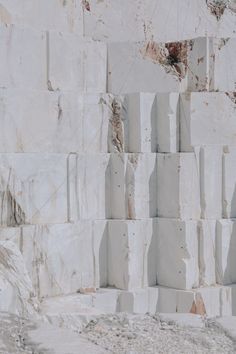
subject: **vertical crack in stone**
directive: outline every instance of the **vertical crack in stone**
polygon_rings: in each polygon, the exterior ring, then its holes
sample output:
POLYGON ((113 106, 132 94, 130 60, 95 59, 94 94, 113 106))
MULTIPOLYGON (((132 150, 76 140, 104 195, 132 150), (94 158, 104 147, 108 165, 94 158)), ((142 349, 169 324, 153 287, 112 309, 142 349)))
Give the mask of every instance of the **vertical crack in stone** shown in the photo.
POLYGON ((115 98, 114 97, 111 103, 111 108, 110 129, 110 134, 113 147, 116 152, 124 152, 124 125, 122 119, 122 104, 115 98))

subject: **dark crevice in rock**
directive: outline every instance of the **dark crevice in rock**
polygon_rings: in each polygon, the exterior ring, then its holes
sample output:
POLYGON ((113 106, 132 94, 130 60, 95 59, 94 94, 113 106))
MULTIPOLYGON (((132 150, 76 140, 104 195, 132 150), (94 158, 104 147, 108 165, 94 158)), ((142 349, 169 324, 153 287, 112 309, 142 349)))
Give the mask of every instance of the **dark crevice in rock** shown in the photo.
POLYGON ((177 77, 180 81, 186 76, 187 68, 187 54, 188 48, 192 49, 192 42, 188 41, 184 41, 164 43, 157 43, 153 41, 149 41, 141 50, 143 57, 151 60, 155 63, 157 63, 164 67, 165 71, 177 77))

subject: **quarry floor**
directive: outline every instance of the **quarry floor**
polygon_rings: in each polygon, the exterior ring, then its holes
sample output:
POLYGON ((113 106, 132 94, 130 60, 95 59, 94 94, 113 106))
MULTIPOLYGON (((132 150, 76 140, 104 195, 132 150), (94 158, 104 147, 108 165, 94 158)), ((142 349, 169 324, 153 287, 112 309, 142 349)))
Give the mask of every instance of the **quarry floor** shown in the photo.
POLYGON ((81 332, 77 333, 71 329, 67 328, 60 328, 54 325, 49 324, 41 320, 25 319, 19 317, 8 313, 0 313, 0 354, 7 354, 27 353, 38 354, 49 354, 53 353, 58 354, 75 354, 86 353, 90 354, 113 353, 146 353, 161 353, 165 354, 172 353, 178 354, 205 353, 236 353, 236 317, 225 317, 217 319, 204 319, 196 315, 186 314, 160 314, 155 316, 143 315, 134 315, 123 313, 112 315, 103 315, 97 316, 91 320, 81 332))

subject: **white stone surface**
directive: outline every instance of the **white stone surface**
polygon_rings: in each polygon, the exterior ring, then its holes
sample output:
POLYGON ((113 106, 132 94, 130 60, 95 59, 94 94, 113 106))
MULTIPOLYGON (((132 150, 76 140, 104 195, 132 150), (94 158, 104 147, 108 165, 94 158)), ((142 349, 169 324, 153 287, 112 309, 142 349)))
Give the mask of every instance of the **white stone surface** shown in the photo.
POLYGON ((236 38, 222 38, 200 37, 202 38, 197 38, 192 41, 192 50, 189 51, 188 56, 188 69, 189 67, 188 76, 188 87, 189 91, 205 91, 203 90, 212 91, 235 91, 236 73, 235 67, 233 63, 236 52, 236 38))
POLYGON ((0 47, 1 55, 0 78, 0 88, 19 88, 23 89, 27 88, 38 89, 46 89, 47 75, 46 48, 46 36, 45 32, 30 30, 30 31, 25 28, 21 28, 10 25, 9 26, 1 25, 0 28, 0 47))
POLYGON ((201 206, 201 217, 204 219, 217 219, 222 217, 222 157, 223 153, 222 151, 222 147, 218 146, 203 146, 200 150, 200 174, 201 206))
POLYGON ((71 201, 71 210, 73 214, 72 220, 87 219, 104 219, 109 218, 111 213, 110 206, 110 154, 100 153, 102 154, 79 154, 75 157, 71 166, 72 173, 70 174, 71 186, 71 194, 73 199, 71 201))
POLYGON ((188 92, 180 95, 180 147, 181 151, 192 151, 195 146, 204 145, 236 145, 235 99, 232 93, 218 92, 188 92))
POLYGON ((157 140, 158 152, 167 152, 174 153, 179 151, 179 94, 174 92, 170 93, 158 93, 157 96, 157 140))
POLYGON ((82 35, 83 33, 83 27, 82 8, 80 0, 67 1, 50 0, 52 1, 44 0, 33 0, 35 1, 23 0, 20 1, 16 0, 2 0, 0 10, 0 23, 5 24, 9 24, 11 23, 37 29, 46 30, 56 30, 66 32, 73 32, 82 35))
POLYGON ((158 216, 163 217, 168 217, 188 219, 197 219, 200 215, 200 202, 199 175, 196 157, 194 153, 173 153, 163 154, 157 153, 157 198, 158 216))
POLYGON ((153 217, 157 216, 157 200, 156 193, 157 189, 156 186, 157 181, 156 170, 156 153, 131 153, 129 154, 111 154, 111 214, 112 218, 121 219, 135 219, 153 217))
POLYGON ((106 248, 107 244, 106 221, 98 221, 94 222, 88 221, 80 221, 79 223, 73 224, 64 224, 37 226, 28 226, 23 228, 22 252, 26 265, 28 271, 34 287, 39 297, 43 297, 67 294, 78 291, 82 287, 96 287, 106 284, 106 271, 107 267, 106 262, 106 248))
POLYGON ((38 311, 37 303, 31 281, 26 270, 22 256, 16 245, 10 241, 0 241, 0 290, 0 310, 23 316, 36 315, 37 309, 38 311))
POLYGON ((236 179, 235 175, 236 157, 236 148, 234 147, 233 147, 229 149, 228 153, 224 153, 223 156, 223 197, 223 217, 228 218, 235 218, 236 216, 236 179))
POLYGON ((176 312, 181 313, 192 313, 192 314, 210 317, 223 316, 227 316, 232 315, 232 308, 231 287, 225 287, 217 286, 215 287, 204 287, 191 290, 178 290, 170 288, 164 287, 159 287, 158 310, 159 312, 174 313, 176 312))
MULTIPOLYGON (((167 73, 163 67, 155 60, 152 61, 151 54, 146 53, 148 43, 142 42, 124 42, 120 43, 108 43, 108 92, 117 94, 139 92, 178 92, 186 89, 186 79, 181 82, 177 76, 167 73)), ((155 49, 153 55, 156 56, 155 49)))
POLYGON ((230 284, 236 282, 236 261, 235 257, 236 247, 236 220, 229 220, 223 219, 217 221, 216 247, 216 275, 217 283, 222 284, 230 284))
POLYGON ((108 247, 108 284, 124 290, 130 290, 156 284, 156 255, 154 250, 156 249, 156 224, 155 219, 146 219, 142 220, 109 220, 108 247))
POLYGON ((2 205, 0 222, 2 226, 15 226, 20 224, 37 223, 58 223, 66 222, 68 217, 67 204, 67 155, 61 154, 20 154, 0 154, 0 161, 1 201, 2 205))
MULTIPOLYGON (((151 38, 157 41, 172 41, 193 38, 200 36, 235 37, 235 13, 231 10, 226 8, 219 21, 211 12, 207 5, 205 0, 181 0, 181 2, 177 0, 169 0, 158 3, 154 0, 143 0, 139 2, 132 0, 128 2, 124 0, 117 2, 110 0, 102 1, 90 0, 90 11, 84 12, 84 25, 86 37, 88 36, 105 41, 140 41, 151 38)), ((232 4, 232 10, 234 5, 232 4)))
POLYGON ((48 37, 48 86, 49 90, 55 90, 59 89, 70 90, 76 90, 80 92, 93 93, 101 93, 106 91, 106 68, 107 58, 106 45, 100 42, 86 41, 81 41, 78 35, 66 34, 59 32, 50 31, 48 37))
POLYGON ((197 223, 196 221, 184 221, 175 219, 159 218, 157 220, 157 284, 165 286, 180 289, 190 289, 198 286, 199 282, 198 255, 198 246, 197 223))
POLYGON ((236 316, 236 284, 232 284, 234 285, 230 285, 231 290, 232 294, 232 312, 233 316, 236 316))
POLYGON ((136 152, 134 153, 143 152, 143 153, 150 152, 157 152, 157 120, 156 99, 156 95, 153 93, 142 93, 135 93, 126 95, 128 123, 128 135, 129 139, 128 146, 128 152, 136 152))
POLYGON ((208 286, 215 285, 216 281, 216 261, 215 263, 216 255, 216 220, 201 220, 198 222, 199 234, 199 268, 200 286, 208 286))

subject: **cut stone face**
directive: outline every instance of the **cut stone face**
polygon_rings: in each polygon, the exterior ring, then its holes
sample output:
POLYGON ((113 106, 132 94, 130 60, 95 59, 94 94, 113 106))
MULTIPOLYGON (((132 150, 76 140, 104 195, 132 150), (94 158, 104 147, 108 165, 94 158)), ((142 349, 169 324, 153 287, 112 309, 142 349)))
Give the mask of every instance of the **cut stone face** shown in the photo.
POLYGON ((202 220, 198 222, 199 232, 199 266, 200 286, 206 286, 215 285, 216 281, 216 264, 215 260, 216 254, 216 220, 202 220))
POLYGON ((180 95, 180 147, 181 151, 192 151, 194 147, 201 145, 236 145, 236 129, 235 112, 236 102, 234 93, 226 92, 188 92, 180 95))
POLYGON ((54 90, 60 89, 69 90, 77 90, 80 92, 91 93, 101 93, 106 91, 106 45, 100 42, 83 41, 77 36, 75 35, 56 32, 49 32, 48 41, 48 88, 54 90))
POLYGON ((1 57, 0 76, 1 88, 17 88, 26 89, 24 88, 33 89, 46 89, 47 76, 46 47, 46 36, 45 32, 30 30, 30 31, 26 28, 21 28, 11 25, 9 26, 0 26, 0 47, 1 57))
POLYGON ((232 316, 232 305, 231 288, 223 286, 205 287, 195 289, 191 290, 180 290, 164 287, 159 286, 157 309, 158 312, 169 313, 175 312, 182 313, 190 313, 203 316, 206 315, 210 317, 223 316, 232 316))
MULTIPOLYGON (((167 0, 163 3, 157 4, 155 0, 144 0, 140 2, 121 0, 117 3, 112 0, 106 0, 106 2, 97 2, 97 0, 89 0, 92 11, 84 11, 84 27, 85 35, 96 39, 110 42, 141 41, 150 38, 160 42, 174 41, 201 36, 214 36, 218 38, 225 37, 235 37, 235 6, 233 2, 223 1, 228 4, 219 20, 215 13, 211 11, 210 3, 215 0, 191 0, 191 6, 190 8, 188 0, 177 1, 167 0), (198 19, 201 15, 201 20, 198 19)), ((221 1, 214 1, 220 3, 221 1)))
MULTIPOLYGON (((108 43, 108 92, 116 94, 138 92, 176 92, 183 91, 186 87, 186 79, 180 80, 178 72, 174 70, 169 73, 168 68, 171 70, 171 65, 167 65, 167 69, 160 64, 160 60, 157 54, 160 46, 154 42, 118 42, 116 43, 108 43)), ((167 62, 169 61, 165 58, 167 62)))
POLYGON ((13 0, 10 2, 7 0, 2 0, 0 9, 1 11, 1 23, 8 24, 12 23, 30 28, 30 30, 33 28, 40 30, 56 30, 64 32, 71 32, 79 34, 82 36, 83 31, 82 6, 80 6, 80 0, 66 1, 67 2, 62 1, 52 0, 50 2, 46 0, 34 0, 33 2, 26 0, 19 1, 17 0, 13 0))
POLYGON ((69 200, 70 218, 71 221, 76 221, 80 219, 104 219, 109 218, 111 213, 110 202, 110 154, 100 153, 102 154, 71 154, 69 161, 69 188, 70 202, 69 200))
POLYGON ((157 140, 158 152, 167 152, 174 153, 179 151, 179 93, 158 93, 157 96, 157 140))
POLYGON ((201 217, 205 219, 216 219, 222 217, 222 153, 222 147, 218 146, 206 146, 200 148, 200 173, 201 195, 201 217))
POLYGON ((223 156, 223 217, 228 218, 235 218, 236 216, 236 177, 235 173, 236 163, 236 147, 233 147, 229 149, 228 153, 224 153, 223 156))
POLYGON ((170 218, 170 217, 187 219, 190 218, 197 219, 200 215, 200 200, 199 179, 199 175, 196 157, 194 153, 187 153, 163 154, 157 153, 157 198, 158 216, 170 218))
POLYGON ((16 226, 21 224, 44 223, 55 223, 66 222, 68 218, 67 212, 67 155, 49 154, 0 154, 0 190, 2 206, 0 225, 5 226, 16 226))
POLYGON ((156 275, 155 268, 156 256, 155 252, 156 246, 156 240, 155 219, 147 219, 143 220, 109 220, 108 239, 108 284, 124 290, 130 290, 156 284, 156 275))
POLYGON ((156 95, 153 93, 135 93, 133 94, 126 95, 126 107, 128 119, 128 129, 129 133, 128 152, 157 152, 157 120, 156 99, 156 95))
POLYGON ((77 291, 82 287, 98 287, 101 285, 106 285, 106 258, 103 258, 106 251, 106 246, 107 238, 105 221, 80 221, 79 223, 73 224, 41 225, 43 226, 28 226, 23 228, 22 252, 24 260, 35 290, 39 297, 52 296, 72 293, 77 291), (99 276, 103 270, 103 276, 99 276))
POLYGON ((222 284, 230 284, 236 282, 236 260, 235 256, 236 248, 236 221, 232 220, 226 220, 222 219, 217 221, 216 247, 216 275, 217 283, 222 284))
POLYGON ((111 154, 111 214, 112 218, 123 219, 136 219, 148 217, 155 217, 157 213, 156 182, 156 154, 146 153, 132 153, 128 154, 111 154))
POLYGON ((236 38, 212 38, 200 37, 202 38, 197 38, 192 41, 192 49, 189 53, 189 91, 200 91, 204 90, 215 91, 235 91, 236 73, 234 65, 232 65, 236 54, 236 38))
POLYGON ((0 242, 0 256, 1 260, 0 267, 0 309, 1 311, 13 313, 18 315, 23 316, 35 315, 37 310, 37 302, 35 298, 34 290, 23 260, 22 255, 17 247, 13 242, 4 240, 0 242))
POLYGON ((164 286, 177 288, 178 289, 190 289, 198 286, 199 282, 198 257, 198 246, 197 223, 196 221, 182 221, 174 219, 162 218, 158 218, 157 221, 157 283, 164 286))

